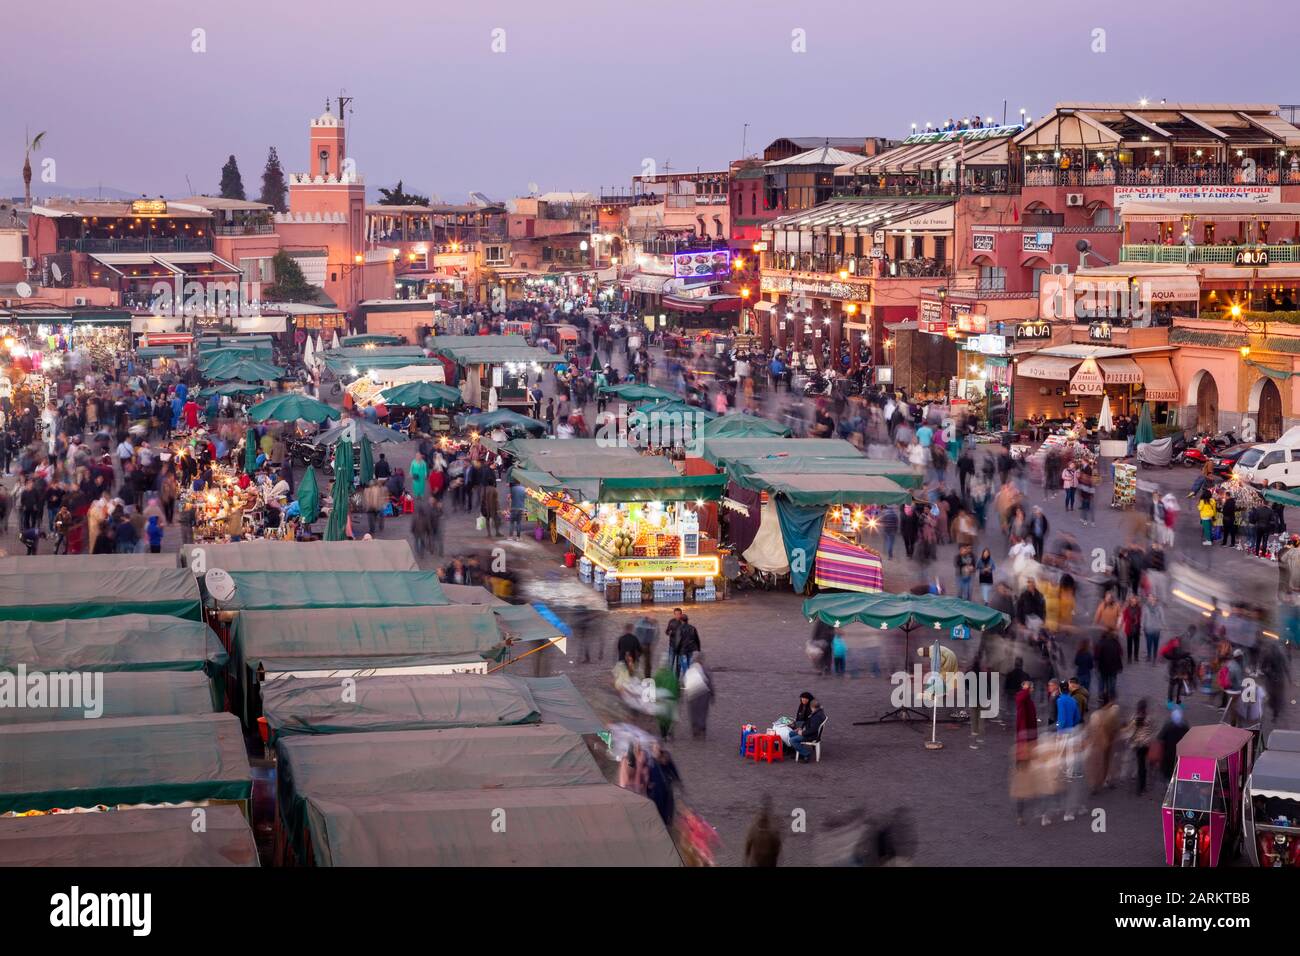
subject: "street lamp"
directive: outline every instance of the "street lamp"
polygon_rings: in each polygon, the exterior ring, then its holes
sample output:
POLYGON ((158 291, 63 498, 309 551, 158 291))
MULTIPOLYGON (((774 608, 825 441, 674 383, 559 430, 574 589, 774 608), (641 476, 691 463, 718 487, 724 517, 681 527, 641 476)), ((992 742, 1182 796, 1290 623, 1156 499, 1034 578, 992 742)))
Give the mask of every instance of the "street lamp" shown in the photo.
POLYGON ((1251 347, 1248 345, 1243 345, 1239 350, 1242 357, 1244 359, 1248 358, 1251 352, 1251 347))

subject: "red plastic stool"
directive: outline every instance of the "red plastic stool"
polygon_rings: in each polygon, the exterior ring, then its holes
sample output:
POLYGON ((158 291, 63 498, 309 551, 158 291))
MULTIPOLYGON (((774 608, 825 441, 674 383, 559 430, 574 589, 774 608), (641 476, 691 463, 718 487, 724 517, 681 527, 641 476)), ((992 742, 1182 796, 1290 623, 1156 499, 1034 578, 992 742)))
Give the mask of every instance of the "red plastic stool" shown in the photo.
POLYGON ((757 763, 757 741, 761 735, 754 733, 749 733, 745 739, 744 759, 754 759, 757 763))
POLYGON ((769 763, 784 760, 783 746, 780 737, 776 735, 763 735, 758 738, 756 761, 765 760, 769 763))

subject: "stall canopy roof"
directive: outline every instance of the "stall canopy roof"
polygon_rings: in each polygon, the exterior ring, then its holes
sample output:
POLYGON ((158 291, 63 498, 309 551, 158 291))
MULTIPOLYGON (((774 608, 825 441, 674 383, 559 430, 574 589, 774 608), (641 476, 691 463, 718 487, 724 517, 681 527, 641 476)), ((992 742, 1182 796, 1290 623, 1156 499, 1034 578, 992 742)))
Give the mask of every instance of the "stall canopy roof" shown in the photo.
POLYGON ((929 594, 924 595, 877 593, 824 593, 805 600, 802 607, 805 617, 811 620, 816 618, 835 627, 855 620, 871 628, 895 628, 907 626, 948 629, 960 624, 983 629, 997 629, 1010 622, 1008 616, 987 606, 956 598, 929 594))
POLYGON ((902 488, 920 487, 922 480, 907 463, 889 460, 838 458, 822 458, 807 456, 779 456, 763 458, 740 458, 728 460, 726 468, 729 478, 741 487, 758 490, 747 482, 748 476, 756 472, 772 475, 805 474, 852 475, 879 475, 889 479, 902 488))
POLYGON ((188 545, 181 550, 181 561, 192 565, 191 555, 197 551, 203 552, 204 568, 218 568, 228 571, 278 571, 295 572, 338 571, 342 572, 417 571, 419 567, 409 542, 405 540, 373 540, 298 543, 267 540, 251 540, 235 543, 188 545))
POLYGON ((792 431, 789 427, 759 416, 742 413, 733 413, 716 418, 706 423, 701 430, 701 437, 710 438, 759 437, 789 437, 792 431))
POLYGON ((772 473, 754 472, 746 478, 750 485, 785 497, 795 504, 812 506, 838 504, 886 505, 903 504, 913 500, 910 493, 888 478, 881 476, 865 475, 772 473))
POLYGON ((514 335, 465 336, 447 335, 436 335, 431 342, 431 349, 434 353, 448 358, 461 365, 506 363, 512 362, 563 363, 565 359, 540 348, 529 346, 524 336, 514 335))
POLYGON ((277 610, 294 609, 403 607, 446 604, 436 573, 420 571, 375 571, 353 572, 325 571, 297 572, 267 571, 235 571, 231 574, 236 592, 228 602, 213 602, 222 610, 277 610))
POLYGON ((440 364, 438 360, 420 355, 383 355, 383 349, 367 350, 364 356, 351 357, 327 354, 325 361, 328 368, 336 374, 350 374, 354 368, 359 372, 375 369, 394 369, 415 366, 430 366, 440 364))
POLYGON ((120 804, 169 803, 209 800, 247 800, 251 794, 251 772, 239 722, 231 713, 139 717, 39 723, 0 727, 0 803, 0 813, 120 804))
POLYGON ((529 679, 508 674, 370 675, 357 679, 355 702, 343 702, 335 678, 292 678, 268 682, 263 689, 263 712, 276 735, 350 733, 380 731, 429 730, 452 727, 488 727, 542 722, 562 726, 567 732, 594 734, 605 728, 567 676, 529 679))
MULTIPOLYGON (((102 714, 98 719, 212 713, 220 708, 219 689, 204 672, 150 671, 132 671, 103 673, 102 714)), ((72 720, 86 721, 86 708, 80 707, 0 707, 0 725, 72 720)))
POLYGON ((0 669, 12 669, 22 662, 29 670, 54 671, 205 671, 214 675, 226 663, 227 655, 215 633, 203 622, 161 615, 131 613, 90 619, 26 620, 0 622, 0 669))
POLYGON ((217 804, 206 808, 204 829, 194 833, 192 809, 179 807, 161 807, 111 812, 51 814, 30 817, 0 818, 0 867, 50 866, 72 868, 171 867, 255 867, 259 866, 255 838, 244 815, 237 806, 217 804))
POLYGON ((387 794, 309 800, 315 863, 327 866, 681 866, 681 859, 652 802, 638 794, 605 783, 577 786, 387 794), (479 824, 498 809, 504 810, 510 823, 506 835, 479 824))
POLYGON ((1177 222, 1187 217, 1204 222, 1230 221, 1261 221, 1279 223, 1300 223, 1300 203, 1289 202, 1261 203, 1219 202, 1153 203, 1127 202, 1121 207, 1124 222, 1177 222))
POLYGON ((171 569, 176 567, 175 556, 168 554, 133 553, 129 554, 69 555, 44 555, 0 557, 0 575, 14 573, 33 573, 56 574, 102 572, 126 569, 144 569, 148 568, 171 569))
POLYGON ((728 438, 706 438, 701 441, 701 456, 715 466, 726 468, 727 463, 733 459, 756 458, 779 455, 859 459, 863 457, 860 451, 851 443, 843 439, 754 437, 728 438))
POLYGON ((128 568, 117 570, 100 570, 52 575, 50 571, 17 571, 0 574, 0 620, 29 620, 52 621, 71 618, 81 619, 139 613, 201 619, 201 603, 197 581, 190 572, 177 568, 128 568))
POLYGON ((1080 358, 1071 358, 1060 356, 1045 355, 1040 352, 1020 361, 1017 371, 1021 377, 1052 380, 1066 381, 1070 379, 1072 369, 1084 360, 1080 358))
POLYGON ((1260 753, 1250 773, 1251 792, 1255 795, 1296 798, 1300 795, 1300 753, 1270 749, 1260 753))

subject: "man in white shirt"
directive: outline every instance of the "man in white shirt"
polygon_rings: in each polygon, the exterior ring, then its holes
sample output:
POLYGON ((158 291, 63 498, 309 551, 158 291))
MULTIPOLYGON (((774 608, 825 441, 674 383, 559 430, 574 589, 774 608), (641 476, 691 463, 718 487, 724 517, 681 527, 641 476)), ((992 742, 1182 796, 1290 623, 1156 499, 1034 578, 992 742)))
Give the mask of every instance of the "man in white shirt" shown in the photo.
POLYGON ((128 435, 119 445, 117 449, 117 455, 120 461, 123 466, 134 458, 135 450, 128 435))

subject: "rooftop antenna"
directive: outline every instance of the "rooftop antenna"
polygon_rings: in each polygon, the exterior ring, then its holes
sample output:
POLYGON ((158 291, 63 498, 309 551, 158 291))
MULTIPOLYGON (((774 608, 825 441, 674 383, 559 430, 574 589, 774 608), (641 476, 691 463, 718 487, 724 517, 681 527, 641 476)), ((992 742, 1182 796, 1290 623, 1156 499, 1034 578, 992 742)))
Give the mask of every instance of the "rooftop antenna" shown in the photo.
POLYGON ((747 132, 749 123, 743 124, 742 139, 742 147, 741 156, 743 160, 747 155, 747 132))
POLYGON ((193 190, 188 174, 186 174, 187 189, 189 190, 189 195, 196 195, 193 190))
POLYGON ((345 89, 341 89, 337 98, 338 112, 338 117, 341 122, 344 120, 344 111, 345 107, 349 107, 348 111, 351 112, 349 105, 355 97, 347 96, 345 89))

